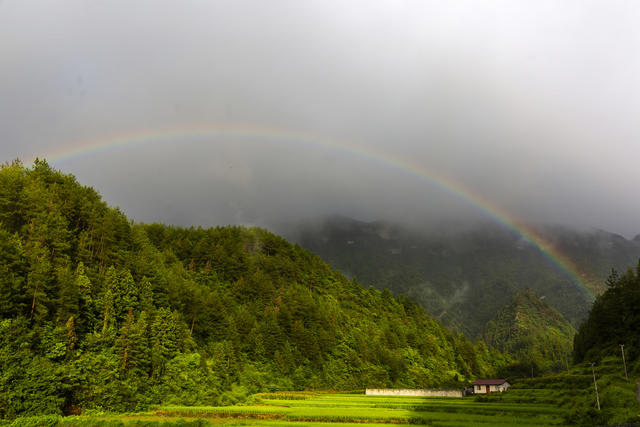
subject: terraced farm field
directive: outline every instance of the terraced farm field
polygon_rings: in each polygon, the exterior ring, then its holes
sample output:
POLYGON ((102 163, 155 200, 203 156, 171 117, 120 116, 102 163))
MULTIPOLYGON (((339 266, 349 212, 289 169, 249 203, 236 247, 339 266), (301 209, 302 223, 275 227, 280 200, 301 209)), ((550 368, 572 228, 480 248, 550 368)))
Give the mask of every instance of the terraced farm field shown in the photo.
POLYGON ((201 407, 166 406, 141 414, 125 416, 84 417, 80 416, 61 419, 59 425, 71 426, 90 425, 156 425, 168 422, 195 425, 301 426, 355 426, 389 424, 400 425, 424 425, 448 427, 467 426, 563 426, 563 410, 552 404, 537 404, 476 401, 473 397, 461 398, 367 396, 360 394, 283 393, 257 395, 255 403, 247 406, 201 407))

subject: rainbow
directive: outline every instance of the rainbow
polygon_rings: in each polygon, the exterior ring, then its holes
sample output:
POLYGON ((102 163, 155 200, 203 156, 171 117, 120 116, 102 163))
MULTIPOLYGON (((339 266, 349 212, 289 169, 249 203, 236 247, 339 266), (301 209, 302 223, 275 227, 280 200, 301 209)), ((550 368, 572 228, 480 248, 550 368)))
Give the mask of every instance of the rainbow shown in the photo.
POLYGON ((160 130, 136 132, 95 140, 89 143, 85 141, 72 143, 47 153, 39 153, 38 157, 46 159, 54 165, 71 159, 100 153, 123 147, 191 140, 210 142, 219 138, 255 138, 266 141, 295 145, 305 145, 341 151, 389 167, 403 171, 426 182, 483 212, 495 222, 518 235, 525 241, 535 248, 590 299, 594 299, 595 284, 587 285, 579 269, 574 262, 558 250, 553 243, 534 228, 519 220, 496 204, 473 193, 463 184, 435 170, 380 150, 373 149, 352 141, 344 141, 308 133, 285 131, 275 128, 242 125, 236 126, 226 124, 222 125, 193 126, 186 128, 169 128, 160 130))

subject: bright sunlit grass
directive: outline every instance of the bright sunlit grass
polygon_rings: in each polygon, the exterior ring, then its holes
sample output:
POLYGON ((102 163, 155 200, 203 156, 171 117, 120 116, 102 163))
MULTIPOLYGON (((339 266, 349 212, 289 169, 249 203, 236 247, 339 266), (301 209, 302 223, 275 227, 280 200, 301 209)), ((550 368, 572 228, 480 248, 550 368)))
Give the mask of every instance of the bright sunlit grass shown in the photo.
POLYGON ((468 426, 537 426, 562 425, 563 410, 548 404, 532 404, 505 402, 479 402, 471 398, 437 398, 370 396, 353 394, 295 393, 267 393, 256 396, 256 402, 250 405, 239 406, 164 406, 140 415, 93 417, 69 417, 61 420, 61 425, 75 426, 94 425, 159 425, 163 424, 200 425, 303 426, 355 426, 389 424, 397 425, 468 426))

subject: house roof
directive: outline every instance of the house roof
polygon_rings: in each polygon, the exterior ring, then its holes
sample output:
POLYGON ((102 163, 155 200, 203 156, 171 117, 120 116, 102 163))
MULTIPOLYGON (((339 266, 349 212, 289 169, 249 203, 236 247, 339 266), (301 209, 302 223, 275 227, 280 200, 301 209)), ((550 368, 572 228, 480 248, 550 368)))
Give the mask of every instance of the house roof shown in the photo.
POLYGON ((473 383, 473 385, 501 385, 509 381, 505 380, 507 379, 485 379, 481 380, 478 380, 473 383))

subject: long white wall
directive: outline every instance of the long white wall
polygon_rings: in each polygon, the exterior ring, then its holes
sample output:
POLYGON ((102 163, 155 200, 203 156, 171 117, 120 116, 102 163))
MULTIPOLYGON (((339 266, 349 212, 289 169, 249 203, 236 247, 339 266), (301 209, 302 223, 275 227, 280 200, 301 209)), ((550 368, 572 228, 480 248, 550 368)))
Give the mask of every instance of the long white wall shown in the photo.
POLYGON ((463 391, 458 389, 366 389, 365 394, 368 395, 402 396, 422 396, 445 397, 463 397, 463 391))

